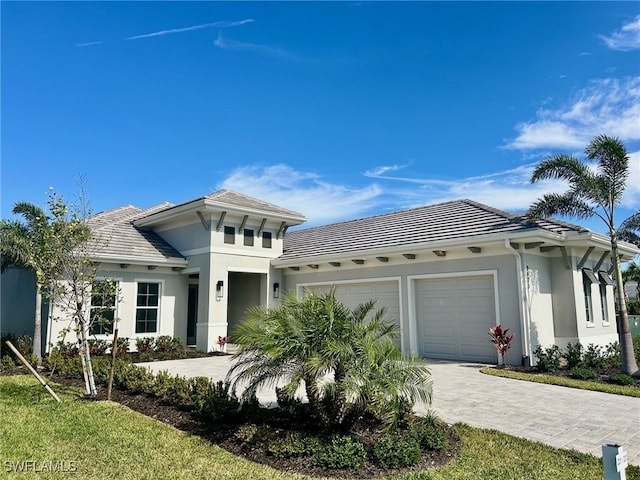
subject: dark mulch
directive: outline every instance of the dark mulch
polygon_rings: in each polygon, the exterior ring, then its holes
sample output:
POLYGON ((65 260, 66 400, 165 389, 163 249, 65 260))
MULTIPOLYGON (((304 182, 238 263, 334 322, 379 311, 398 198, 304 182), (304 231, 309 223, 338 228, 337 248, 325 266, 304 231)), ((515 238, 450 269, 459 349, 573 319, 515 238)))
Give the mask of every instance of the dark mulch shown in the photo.
MULTIPOLYGON (((449 452, 424 452, 420 463, 412 467, 400 469, 384 469, 371 462, 367 462, 361 470, 335 470, 313 465, 310 457, 279 459, 271 455, 264 449, 244 447, 233 435, 238 427, 217 425, 213 426, 195 414, 163 403, 156 399, 146 395, 113 388, 111 400, 150 417, 172 426, 182 431, 202 437, 232 453, 258 463, 269 465, 278 470, 318 477, 353 478, 368 479, 430 469, 448 463, 459 454, 460 438, 449 428, 450 444, 455 446, 449 452)), ((55 375, 49 379, 56 383, 84 388, 84 381, 55 375)), ((99 385, 97 395, 93 397, 85 396, 79 397, 79 401, 105 401, 107 396, 107 388, 99 385)), ((26 374, 25 370, 19 368, 3 371, 2 375, 26 374)), ((360 431, 359 435, 365 443, 369 440, 367 431, 360 431)))

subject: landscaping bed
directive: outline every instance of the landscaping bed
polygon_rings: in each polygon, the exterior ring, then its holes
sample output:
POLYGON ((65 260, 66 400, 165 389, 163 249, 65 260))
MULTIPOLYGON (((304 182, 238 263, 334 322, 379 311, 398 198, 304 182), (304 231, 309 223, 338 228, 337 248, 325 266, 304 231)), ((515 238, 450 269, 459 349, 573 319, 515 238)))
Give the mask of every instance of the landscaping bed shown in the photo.
MULTIPOLYGON (((317 426, 309 423, 297 422, 293 419, 305 417, 287 415, 272 409, 263 409, 259 412, 253 411, 253 420, 262 420, 261 425, 268 425, 275 436, 265 442, 257 441, 253 443, 240 440, 237 435, 241 425, 235 423, 227 424, 221 423, 215 424, 194 412, 175 406, 146 394, 117 387, 113 387, 111 400, 182 431, 205 439, 233 454, 287 472, 292 472, 317 477, 354 478, 369 479, 421 471, 443 466, 457 457, 460 447, 460 438, 452 427, 439 424, 446 432, 446 448, 439 451, 422 451, 420 461, 413 466, 401 468, 385 468, 368 458, 360 468, 328 468, 314 464, 313 455, 303 455, 284 458, 273 455, 268 448, 277 440, 293 434, 311 438, 319 433, 317 426)), ((359 428, 354 436, 370 448, 381 435, 380 426, 373 423, 366 428, 359 428)), ((53 382, 68 386, 85 387, 82 380, 55 374, 48 378, 53 382)), ((106 401, 106 387, 100 386, 96 396, 79 396, 77 401, 106 401)), ((21 367, 3 371, 2 375, 13 375, 27 373, 21 367)))

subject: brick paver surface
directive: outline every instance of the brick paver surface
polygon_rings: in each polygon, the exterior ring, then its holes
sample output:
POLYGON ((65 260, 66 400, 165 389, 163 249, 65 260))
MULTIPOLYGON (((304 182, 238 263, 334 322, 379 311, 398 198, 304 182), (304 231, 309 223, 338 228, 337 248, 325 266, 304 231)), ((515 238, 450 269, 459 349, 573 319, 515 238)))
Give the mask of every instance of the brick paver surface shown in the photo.
MULTIPOLYGON (((434 386, 434 395, 431 407, 441 419, 449 423, 463 422, 476 427, 495 429, 513 435, 541 442, 558 448, 571 448, 601 457, 601 444, 612 443, 623 445, 627 451, 630 464, 640 465, 640 398, 634 398, 489 376, 478 372, 482 365, 460 362, 429 360, 434 386)), ((190 376, 206 376, 216 380, 224 379, 231 363, 230 356, 156 362, 144 364, 154 371, 166 370, 171 374, 190 376)), ((275 403, 275 395, 271 390, 258 393, 258 398, 264 403, 275 403)), ((418 410, 426 411, 426 406, 420 406, 418 410)))

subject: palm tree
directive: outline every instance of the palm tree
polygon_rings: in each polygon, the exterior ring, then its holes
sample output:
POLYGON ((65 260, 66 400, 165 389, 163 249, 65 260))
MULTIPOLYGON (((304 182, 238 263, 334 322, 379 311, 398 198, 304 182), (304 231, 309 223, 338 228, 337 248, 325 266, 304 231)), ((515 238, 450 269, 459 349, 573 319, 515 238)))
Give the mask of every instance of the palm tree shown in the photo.
POLYGON ((630 375, 640 375, 634 355, 633 346, 624 294, 622 277, 618 252, 618 234, 614 217, 615 207, 620 203, 629 173, 629 157, 625 147, 619 139, 600 134, 592 140, 585 149, 585 155, 588 160, 597 163, 595 171, 571 155, 555 154, 541 161, 536 167, 532 175, 531 182, 550 179, 559 179, 567 182, 569 189, 563 194, 552 193, 546 194, 531 205, 527 215, 533 219, 559 214, 565 216, 581 218, 589 218, 596 216, 605 222, 610 236, 612 258, 616 280, 616 293, 619 311, 617 325, 622 354, 622 371, 630 375))
POLYGON ((15 266, 32 269, 36 275, 35 319, 34 323, 33 352, 40 363, 41 360, 41 312, 43 288, 43 271, 46 267, 44 263, 49 256, 41 255, 45 247, 45 239, 51 236, 46 233, 51 227, 49 219, 44 210, 36 205, 26 202, 19 202, 14 205, 12 213, 24 217, 24 222, 13 220, 2 220, 0 224, 0 241, 2 257, 2 271, 11 266, 15 266))
POLYGON ((627 242, 632 243, 640 247, 640 210, 623 221, 618 230, 618 237, 619 239, 627 242))
POLYGON ((247 317, 235 332, 234 341, 241 346, 227 378, 234 380, 234 387, 246 382, 245 398, 251 396, 261 387, 274 387, 280 382, 287 382, 283 392, 293 396, 298 388, 304 387, 311 410, 322 425, 329 428, 348 429, 367 410, 394 424, 407 412, 405 405, 412 405, 419 400, 429 403, 431 396, 430 375, 423 360, 403 355, 392 341, 399 328, 385 318, 384 309, 372 313, 375 304, 372 300, 351 310, 337 300, 333 291, 320 296, 307 292, 303 299, 291 294, 284 295, 281 307, 270 309, 256 307, 248 311, 247 317))

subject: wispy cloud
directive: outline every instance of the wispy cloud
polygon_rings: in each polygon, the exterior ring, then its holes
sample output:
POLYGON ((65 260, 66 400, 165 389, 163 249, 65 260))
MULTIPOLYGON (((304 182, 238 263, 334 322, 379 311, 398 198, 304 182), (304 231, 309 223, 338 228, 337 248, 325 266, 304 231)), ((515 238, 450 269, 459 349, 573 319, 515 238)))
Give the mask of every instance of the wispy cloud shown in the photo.
POLYGON ((86 47, 90 46, 103 44, 105 42, 99 41, 95 41, 93 42, 76 43, 75 46, 77 47, 86 47))
POLYGON ((407 165, 399 165, 396 164, 388 166, 380 166, 366 171, 363 175, 374 178, 384 176, 387 172, 391 172, 400 170, 404 169, 407 165))
POLYGON ((606 79, 594 80, 585 88, 579 91, 569 103, 555 109, 545 108, 538 111, 536 120, 521 123, 515 127, 518 133, 516 138, 506 141, 503 149, 528 150, 545 148, 552 149, 582 149, 595 136, 603 133, 619 137, 624 141, 640 140, 640 76, 623 79, 606 79))
POLYGON ((640 49, 640 14, 635 19, 623 25, 621 29, 612 33, 608 36, 602 35, 599 36, 609 48, 616 50, 625 51, 640 49))
POLYGON ((279 48, 266 45, 243 42, 236 41, 223 38, 222 32, 219 32, 217 39, 214 41, 214 45, 220 49, 237 50, 253 51, 284 58, 296 58, 293 54, 279 48))
POLYGON ((219 186, 244 193, 302 213, 310 219, 307 225, 318 225, 363 215, 377 205, 376 199, 383 192, 377 185, 373 184, 358 188, 327 182, 315 173, 296 170, 287 165, 280 164, 266 167, 254 166, 246 166, 235 169, 219 186))
MULTIPOLYGON (((217 187, 238 191, 302 213, 309 219, 305 226, 320 225, 403 209, 464 198, 468 198, 509 212, 524 212, 537 199, 547 193, 565 191, 566 185, 559 181, 553 180, 530 184, 530 178, 536 162, 509 169, 488 173, 484 175, 447 179, 420 178, 420 175, 401 177, 395 177, 382 174, 377 177, 380 181, 355 187, 325 180, 316 173, 298 170, 288 165, 282 164, 267 166, 245 166, 235 169, 217 187)), ((640 181, 629 181, 621 207, 636 210, 640 200, 640 181)), ((631 178, 640 179, 640 151, 630 154, 631 178)), ((369 172, 381 171, 386 167, 380 167, 369 172)))
POLYGON ((238 21, 220 21, 207 23, 186 27, 163 30, 150 33, 132 36, 127 38, 127 40, 134 40, 167 35, 186 32, 210 28, 227 28, 241 26, 249 23, 253 23, 254 19, 245 19, 238 21))

